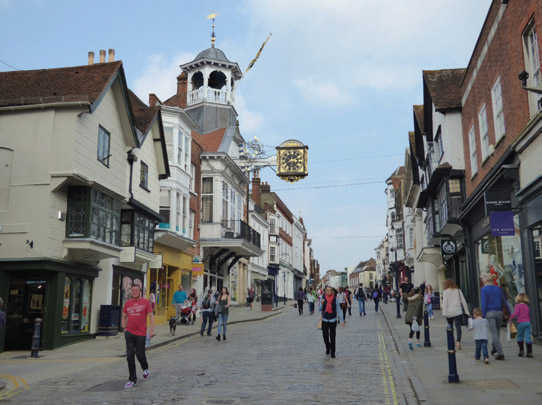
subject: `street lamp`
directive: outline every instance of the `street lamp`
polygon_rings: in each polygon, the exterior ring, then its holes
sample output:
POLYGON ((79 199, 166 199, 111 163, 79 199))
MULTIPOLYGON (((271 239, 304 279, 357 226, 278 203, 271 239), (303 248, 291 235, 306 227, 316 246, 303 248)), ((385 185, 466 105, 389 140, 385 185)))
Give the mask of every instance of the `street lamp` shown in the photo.
POLYGON ((397 251, 394 247, 389 249, 394 253, 395 260, 393 264, 393 269, 395 272, 395 279, 396 301, 396 316, 397 318, 401 318, 400 308, 400 304, 399 283, 399 266, 397 262, 397 251))

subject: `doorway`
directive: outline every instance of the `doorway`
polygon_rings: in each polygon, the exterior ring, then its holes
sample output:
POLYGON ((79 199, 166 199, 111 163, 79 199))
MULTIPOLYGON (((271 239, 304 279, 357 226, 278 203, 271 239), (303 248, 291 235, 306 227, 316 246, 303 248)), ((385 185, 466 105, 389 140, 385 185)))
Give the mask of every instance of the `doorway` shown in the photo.
MULTIPOLYGON (((35 318, 45 319, 46 299, 46 295, 48 284, 46 280, 27 280, 20 278, 14 278, 10 281, 7 308, 6 336, 5 347, 6 350, 27 350, 31 348, 34 323, 35 318)), ((43 347, 44 324, 43 320, 41 328, 41 334, 42 336, 41 343, 43 347)))

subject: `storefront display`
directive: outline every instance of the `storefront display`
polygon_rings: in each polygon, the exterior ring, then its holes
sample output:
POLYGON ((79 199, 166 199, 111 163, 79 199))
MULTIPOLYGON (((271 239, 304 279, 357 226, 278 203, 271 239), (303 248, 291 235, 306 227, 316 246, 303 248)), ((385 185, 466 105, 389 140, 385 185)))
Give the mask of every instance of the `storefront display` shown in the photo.
POLYGON ((519 215, 514 216, 514 236, 493 236, 491 233, 486 235, 476 242, 476 248, 479 271, 480 275, 489 274, 492 279, 494 284, 502 287, 507 299, 509 305, 513 308, 515 296, 520 293, 525 292, 525 280, 519 228, 519 215))

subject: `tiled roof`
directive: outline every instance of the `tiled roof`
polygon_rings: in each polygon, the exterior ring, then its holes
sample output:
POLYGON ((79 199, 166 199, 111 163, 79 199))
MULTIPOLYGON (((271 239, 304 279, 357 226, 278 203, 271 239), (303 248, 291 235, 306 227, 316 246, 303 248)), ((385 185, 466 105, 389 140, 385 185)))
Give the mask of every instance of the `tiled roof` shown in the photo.
POLYGON ((122 66, 121 60, 116 62, 60 68, 16 71, 0 72, 0 106, 16 106, 40 104, 59 102, 86 102, 93 103, 98 100, 100 96, 110 82, 112 77, 122 66))
POLYGON ((132 110, 136 127, 143 133, 146 133, 155 116, 158 111, 158 107, 149 107, 140 99, 128 88, 128 93, 132 108, 132 110))
POLYGON ((226 130, 225 128, 221 128, 216 130, 202 135, 195 131, 192 131, 192 135, 195 140, 200 144, 204 152, 217 152, 222 142, 226 130))
POLYGON ((424 106, 422 105, 414 105, 413 108, 415 118, 417 122, 419 128, 422 133, 424 132, 424 106))
POLYGON ((461 85, 466 69, 459 69, 427 70, 423 71, 423 75, 424 81, 431 95, 432 100, 437 110, 447 110, 461 107, 461 98, 462 96, 461 85))

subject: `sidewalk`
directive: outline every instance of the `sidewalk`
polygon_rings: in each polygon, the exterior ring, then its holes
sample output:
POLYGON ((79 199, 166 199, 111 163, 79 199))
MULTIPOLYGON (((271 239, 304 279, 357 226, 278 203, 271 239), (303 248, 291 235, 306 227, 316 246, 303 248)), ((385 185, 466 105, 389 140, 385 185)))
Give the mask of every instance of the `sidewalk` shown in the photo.
MULTIPOLYGON (((419 403, 436 404, 481 404, 485 403, 496 404, 510 404, 518 402, 525 404, 542 404, 542 392, 540 374, 542 367, 542 345, 533 345, 534 359, 517 357, 517 345, 515 341, 507 342, 505 329, 500 330, 505 356, 505 361, 497 361, 490 355, 490 364, 486 366, 483 362, 474 360, 474 342, 472 332, 463 327, 462 345, 463 349, 456 353, 457 365, 460 384, 448 384, 448 359, 446 333, 446 321, 439 311, 435 311, 435 319, 430 322, 431 347, 416 348, 411 352, 407 346, 408 327, 404 322, 404 311, 401 319, 396 318, 396 310, 395 301, 381 306, 387 323, 390 326, 393 338, 406 372, 418 396, 419 403)), ((421 338, 422 347, 424 340, 424 332, 422 327, 421 338)))
MULTIPOLYGON (((61 347, 53 350, 46 350, 40 351, 40 357, 49 360, 66 360, 74 358, 80 359, 84 358, 107 357, 123 357, 125 354, 125 344, 123 332, 110 337, 98 336, 96 338, 61 347)), ((158 325, 155 330, 156 335, 151 340, 151 346, 149 350, 159 347, 178 340, 199 334, 201 326, 201 319, 199 316, 194 325, 177 325, 175 336, 170 336, 168 324, 158 325)), ((251 311, 245 306, 231 307, 228 325, 266 319, 280 313, 284 306, 280 305, 271 312, 263 312, 258 309, 251 311)), ((23 359, 30 356, 30 350, 25 351, 9 351, 0 353, 0 361, 15 359, 23 359)), ((216 329, 218 322, 213 323, 213 329, 216 329)))

